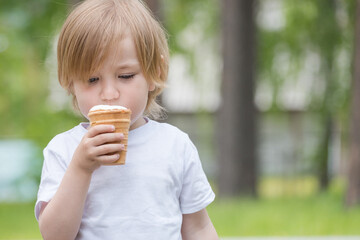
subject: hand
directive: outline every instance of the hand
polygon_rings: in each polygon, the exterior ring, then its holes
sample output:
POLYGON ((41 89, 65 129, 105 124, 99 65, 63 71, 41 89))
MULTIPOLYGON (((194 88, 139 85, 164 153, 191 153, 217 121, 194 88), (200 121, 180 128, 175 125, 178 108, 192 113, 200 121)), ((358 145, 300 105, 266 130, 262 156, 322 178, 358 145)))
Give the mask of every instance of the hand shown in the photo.
POLYGON ((115 152, 123 151, 124 145, 119 143, 124 137, 122 133, 114 133, 115 129, 113 125, 97 125, 90 128, 88 132, 85 134, 75 152, 72 161, 75 166, 91 174, 94 170, 98 168, 102 165, 111 163, 115 161, 119 158, 119 154, 115 152))

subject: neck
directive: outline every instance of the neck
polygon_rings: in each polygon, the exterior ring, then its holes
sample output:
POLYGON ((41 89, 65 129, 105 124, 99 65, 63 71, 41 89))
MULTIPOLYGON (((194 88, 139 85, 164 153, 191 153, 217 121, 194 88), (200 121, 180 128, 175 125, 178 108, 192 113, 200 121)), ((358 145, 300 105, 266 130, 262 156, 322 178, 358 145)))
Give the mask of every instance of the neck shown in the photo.
POLYGON ((135 121, 130 127, 130 130, 136 129, 137 128, 147 123, 147 122, 144 117, 141 117, 135 121))

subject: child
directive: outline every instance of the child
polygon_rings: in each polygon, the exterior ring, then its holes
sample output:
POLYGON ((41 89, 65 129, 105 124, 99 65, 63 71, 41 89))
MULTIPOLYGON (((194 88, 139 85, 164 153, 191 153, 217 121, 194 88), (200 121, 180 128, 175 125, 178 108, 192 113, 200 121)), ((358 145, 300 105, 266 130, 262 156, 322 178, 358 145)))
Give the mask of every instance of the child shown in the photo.
POLYGON ((86 118, 90 108, 98 104, 122 105, 132 110, 126 164, 118 166, 102 166, 116 160, 119 156, 113 153, 122 150, 124 146, 113 142, 119 142, 124 136, 120 133, 115 133, 112 125, 100 125, 89 128, 89 123, 82 123, 68 131, 55 136, 44 150, 44 162, 35 213, 44 239, 152 239, 156 240, 185 239, 218 239, 217 234, 206 211, 205 207, 213 201, 215 196, 202 169, 196 149, 185 133, 170 125, 150 120, 149 116, 154 118, 161 113, 161 107, 154 101, 164 87, 168 70, 168 48, 165 33, 159 24, 139 0, 87 0, 74 9, 65 22, 59 37, 58 48, 58 71, 60 84, 72 95, 75 105, 86 118))

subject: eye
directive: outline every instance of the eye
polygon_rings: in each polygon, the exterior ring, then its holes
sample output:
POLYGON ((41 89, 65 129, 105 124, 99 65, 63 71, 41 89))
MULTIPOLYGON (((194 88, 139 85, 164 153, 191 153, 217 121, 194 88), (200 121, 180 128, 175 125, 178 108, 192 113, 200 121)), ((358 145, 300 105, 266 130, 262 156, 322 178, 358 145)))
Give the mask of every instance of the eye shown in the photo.
POLYGON ((119 75, 118 78, 121 79, 131 79, 136 75, 134 74, 125 74, 123 75, 119 75))
POLYGON ((90 83, 94 83, 100 79, 97 77, 93 77, 89 79, 88 82, 90 83))

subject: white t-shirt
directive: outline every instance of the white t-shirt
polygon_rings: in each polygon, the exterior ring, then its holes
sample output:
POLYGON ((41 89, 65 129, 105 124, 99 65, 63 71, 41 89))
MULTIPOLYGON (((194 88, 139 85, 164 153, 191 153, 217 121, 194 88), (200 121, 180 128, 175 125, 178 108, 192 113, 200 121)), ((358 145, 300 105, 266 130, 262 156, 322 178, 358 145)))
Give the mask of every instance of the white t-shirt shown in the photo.
MULTIPOLYGON (((84 239, 88 240, 97 239, 136 239, 177 240, 181 239, 182 214, 194 213, 204 208, 214 200, 215 196, 203 171, 196 148, 186 134, 171 125, 150 120, 146 124, 129 132, 127 159, 125 165, 113 166, 102 166, 93 173, 86 201, 80 229, 76 239, 84 239)), ((86 132, 87 123, 83 123, 70 130, 55 136, 44 150, 44 160, 37 201, 35 207, 35 213, 37 220, 42 203, 50 201, 56 192, 75 150, 86 132)))

